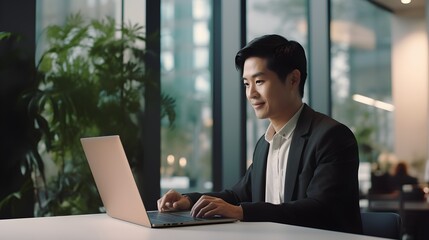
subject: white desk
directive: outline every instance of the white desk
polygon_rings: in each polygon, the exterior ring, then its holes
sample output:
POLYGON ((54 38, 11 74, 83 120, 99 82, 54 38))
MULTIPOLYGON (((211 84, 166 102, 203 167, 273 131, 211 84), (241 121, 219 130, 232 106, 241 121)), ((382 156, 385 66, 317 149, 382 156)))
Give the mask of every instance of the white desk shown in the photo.
POLYGON ((273 223, 255 223, 241 222, 225 224, 220 224, 157 229, 152 229, 108 217, 106 214, 96 214, 92 215, 82 215, 58 217, 33 218, 0 220, 0 239, 4 240, 25 239, 57 240, 78 239, 99 239, 105 240, 114 239, 165 240, 191 240, 195 239, 202 240, 258 240, 265 239, 274 240, 278 239, 307 240, 342 240, 362 240, 379 239, 379 238, 328 231, 273 223))

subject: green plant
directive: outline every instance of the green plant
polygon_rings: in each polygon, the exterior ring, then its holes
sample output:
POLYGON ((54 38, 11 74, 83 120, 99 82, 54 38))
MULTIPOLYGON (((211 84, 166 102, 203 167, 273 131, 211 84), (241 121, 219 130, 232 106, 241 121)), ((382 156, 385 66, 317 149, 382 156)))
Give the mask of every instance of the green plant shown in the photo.
POLYGON ((10 38, 12 34, 9 32, 0 32, 0 40, 6 39, 10 38))
MULTIPOLYGON (((48 46, 37 65, 37 75, 35 84, 23 96, 23 102, 28 103, 29 123, 41 137, 29 158, 41 159, 42 153, 45 159, 51 159, 55 164, 57 172, 53 177, 44 179, 45 173, 40 173, 40 181, 36 181, 39 201, 37 215, 59 215, 98 212, 101 203, 83 154, 79 139, 85 136, 91 136, 115 134, 120 135, 128 157, 133 160, 139 150, 139 132, 144 109, 145 86, 155 84, 145 66, 145 60, 150 52, 145 51, 144 44, 147 40, 144 34, 143 27, 137 24, 126 24, 118 29, 113 19, 109 18, 100 21, 94 20, 87 24, 79 14, 68 17, 65 26, 50 25, 46 30, 48 46)), ((175 115, 174 107, 175 101, 168 96, 161 96, 162 117, 168 117, 170 124, 174 121, 175 115)))

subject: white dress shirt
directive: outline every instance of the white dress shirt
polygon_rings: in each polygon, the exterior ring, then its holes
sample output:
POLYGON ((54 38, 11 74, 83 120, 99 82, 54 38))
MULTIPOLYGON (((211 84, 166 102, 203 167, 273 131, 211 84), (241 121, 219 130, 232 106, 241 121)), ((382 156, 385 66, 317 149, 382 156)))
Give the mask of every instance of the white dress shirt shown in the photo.
POLYGON ((265 140, 270 143, 268 156, 267 160, 266 179, 266 191, 265 198, 266 202, 275 204, 279 204, 284 202, 284 193, 286 169, 287 165, 288 157, 291 141, 298 119, 303 108, 304 103, 294 116, 276 133, 274 127, 270 124, 265 134, 265 140))

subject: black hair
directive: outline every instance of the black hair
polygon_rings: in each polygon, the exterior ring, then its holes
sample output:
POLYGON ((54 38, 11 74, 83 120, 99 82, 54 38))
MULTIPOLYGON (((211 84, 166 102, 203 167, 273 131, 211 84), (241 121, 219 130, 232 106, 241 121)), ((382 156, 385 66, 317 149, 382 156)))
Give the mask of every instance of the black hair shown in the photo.
POLYGON ((307 76, 307 63, 304 49, 298 42, 290 40, 278 35, 272 34, 270 35, 266 35, 256 38, 251 41, 236 54, 235 61, 236 68, 241 72, 243 71, 244 63, 249 57, 259 57, 267 59, 267 68, 276 73, 279 78, 284 81, 289 73, 296 69, 300 71, 301 76, 299 90, 301 97, 304 97, 304 87, 307 76))

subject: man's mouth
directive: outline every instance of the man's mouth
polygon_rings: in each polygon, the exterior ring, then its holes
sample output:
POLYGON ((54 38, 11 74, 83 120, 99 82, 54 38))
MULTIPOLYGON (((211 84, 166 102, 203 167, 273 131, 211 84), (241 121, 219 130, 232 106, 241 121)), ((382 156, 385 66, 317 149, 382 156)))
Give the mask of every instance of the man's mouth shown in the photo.
POLYGON ((253 108, 256 109, 260 108, 266 103, 262 102, 258 102, 256 103, 252 103, 253 108))

